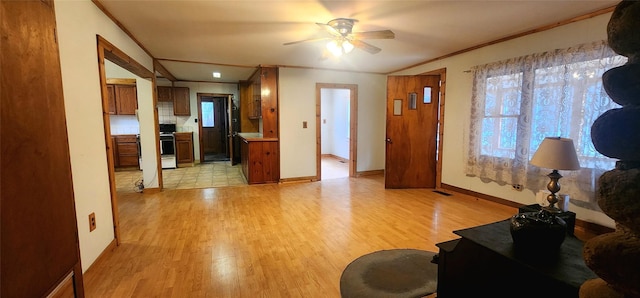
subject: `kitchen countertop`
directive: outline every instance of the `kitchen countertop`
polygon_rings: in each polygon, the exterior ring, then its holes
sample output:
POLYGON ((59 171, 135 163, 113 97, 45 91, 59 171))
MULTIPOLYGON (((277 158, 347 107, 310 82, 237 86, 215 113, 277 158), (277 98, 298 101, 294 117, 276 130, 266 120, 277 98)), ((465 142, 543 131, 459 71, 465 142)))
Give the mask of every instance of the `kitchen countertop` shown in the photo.
POLYGON ((243 133, 238 133, 238 137, 239 136, 249 142, 252 141, 278 141, 278 138, 267 138, 263 137, 262 133, 254 132, 247 132, 243 133))

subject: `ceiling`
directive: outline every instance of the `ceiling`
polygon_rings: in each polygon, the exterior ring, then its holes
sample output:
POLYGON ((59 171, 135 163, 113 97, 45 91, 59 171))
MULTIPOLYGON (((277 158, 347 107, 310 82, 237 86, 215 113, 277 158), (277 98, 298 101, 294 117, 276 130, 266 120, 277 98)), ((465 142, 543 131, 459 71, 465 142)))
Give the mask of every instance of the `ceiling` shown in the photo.
POLYGON ((147 0, 93 0, 114 18, 155 58, 179 81, 236 82, 248 79, 258 65, 329 69, 386 74, 460 51, 613 7, 620 2, 607 0, 537 0, 533 1, 519 0, 504 1, 488 0, 459 1, 453 0, 346 0, 340 1, 322 0, 147 0), (352 18, 357 19, 352 31, 393 30, 396 39, 373 39, 365 41, 383 50, 375 55, 358 49, 338 58, 322 59, 326 41, 307 42, 290 45, 284 43, 310 38, 327 37, 328 33, 315 23, 325 23, 336 18, 352 18), (215 71, 221 72, 221 78, 215 79, 211 74, 215 71))

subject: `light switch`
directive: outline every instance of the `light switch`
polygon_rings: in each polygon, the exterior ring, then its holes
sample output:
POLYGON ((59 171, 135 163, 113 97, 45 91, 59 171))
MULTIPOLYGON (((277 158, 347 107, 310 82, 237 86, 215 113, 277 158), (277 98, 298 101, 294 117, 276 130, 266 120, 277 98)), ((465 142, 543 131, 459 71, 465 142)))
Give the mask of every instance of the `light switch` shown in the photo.
POLYGON ((323 119, 323 124, 326 124, 326 119, 323 119))
POLYGON ((302 125, 303 123, 303 128, 307 128, 307 121, 303 121, 303 122, 302 125))

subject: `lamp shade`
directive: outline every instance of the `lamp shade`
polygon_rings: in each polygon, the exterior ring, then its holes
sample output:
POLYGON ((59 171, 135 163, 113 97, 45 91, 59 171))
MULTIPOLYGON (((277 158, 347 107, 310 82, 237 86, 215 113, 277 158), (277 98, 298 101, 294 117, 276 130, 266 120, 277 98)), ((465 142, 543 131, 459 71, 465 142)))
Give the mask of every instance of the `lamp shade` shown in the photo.
POLYGON ((572 139, 556 137, 546 137, 535 152, 530 162, 530 164, 543 168, 559 170, 576 170, 580 169, 580 165, 577 156, 573 141, 572 139))

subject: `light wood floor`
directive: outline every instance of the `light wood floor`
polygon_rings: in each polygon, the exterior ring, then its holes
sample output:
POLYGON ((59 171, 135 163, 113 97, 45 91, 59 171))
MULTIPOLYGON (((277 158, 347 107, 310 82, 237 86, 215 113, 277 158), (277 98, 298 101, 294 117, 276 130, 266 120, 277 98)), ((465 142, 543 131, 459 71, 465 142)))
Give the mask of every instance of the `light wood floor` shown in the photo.
POLYGON ((321 160, 321 180, 349 177, 349 165, 348 160, 344 160, 335 156, 331 155, 322 155, 321 160))
POLYGON ((339 297, 339 279, 344 268, 357 257, 374 251, 398 248, 410 248, 437 251, 436 243, 458 238, 452 231, 506 219, 517 212, 515 208, 459 194, 444 196, 427 189, 386 190, 382 176, 332 179, 315 182, 242 186, 202 189, 166 190, 157 194, 126 193, 119 196, 122 244, 113 251, 105 253, 85 274, 85 288, 88 297, 339 297))

